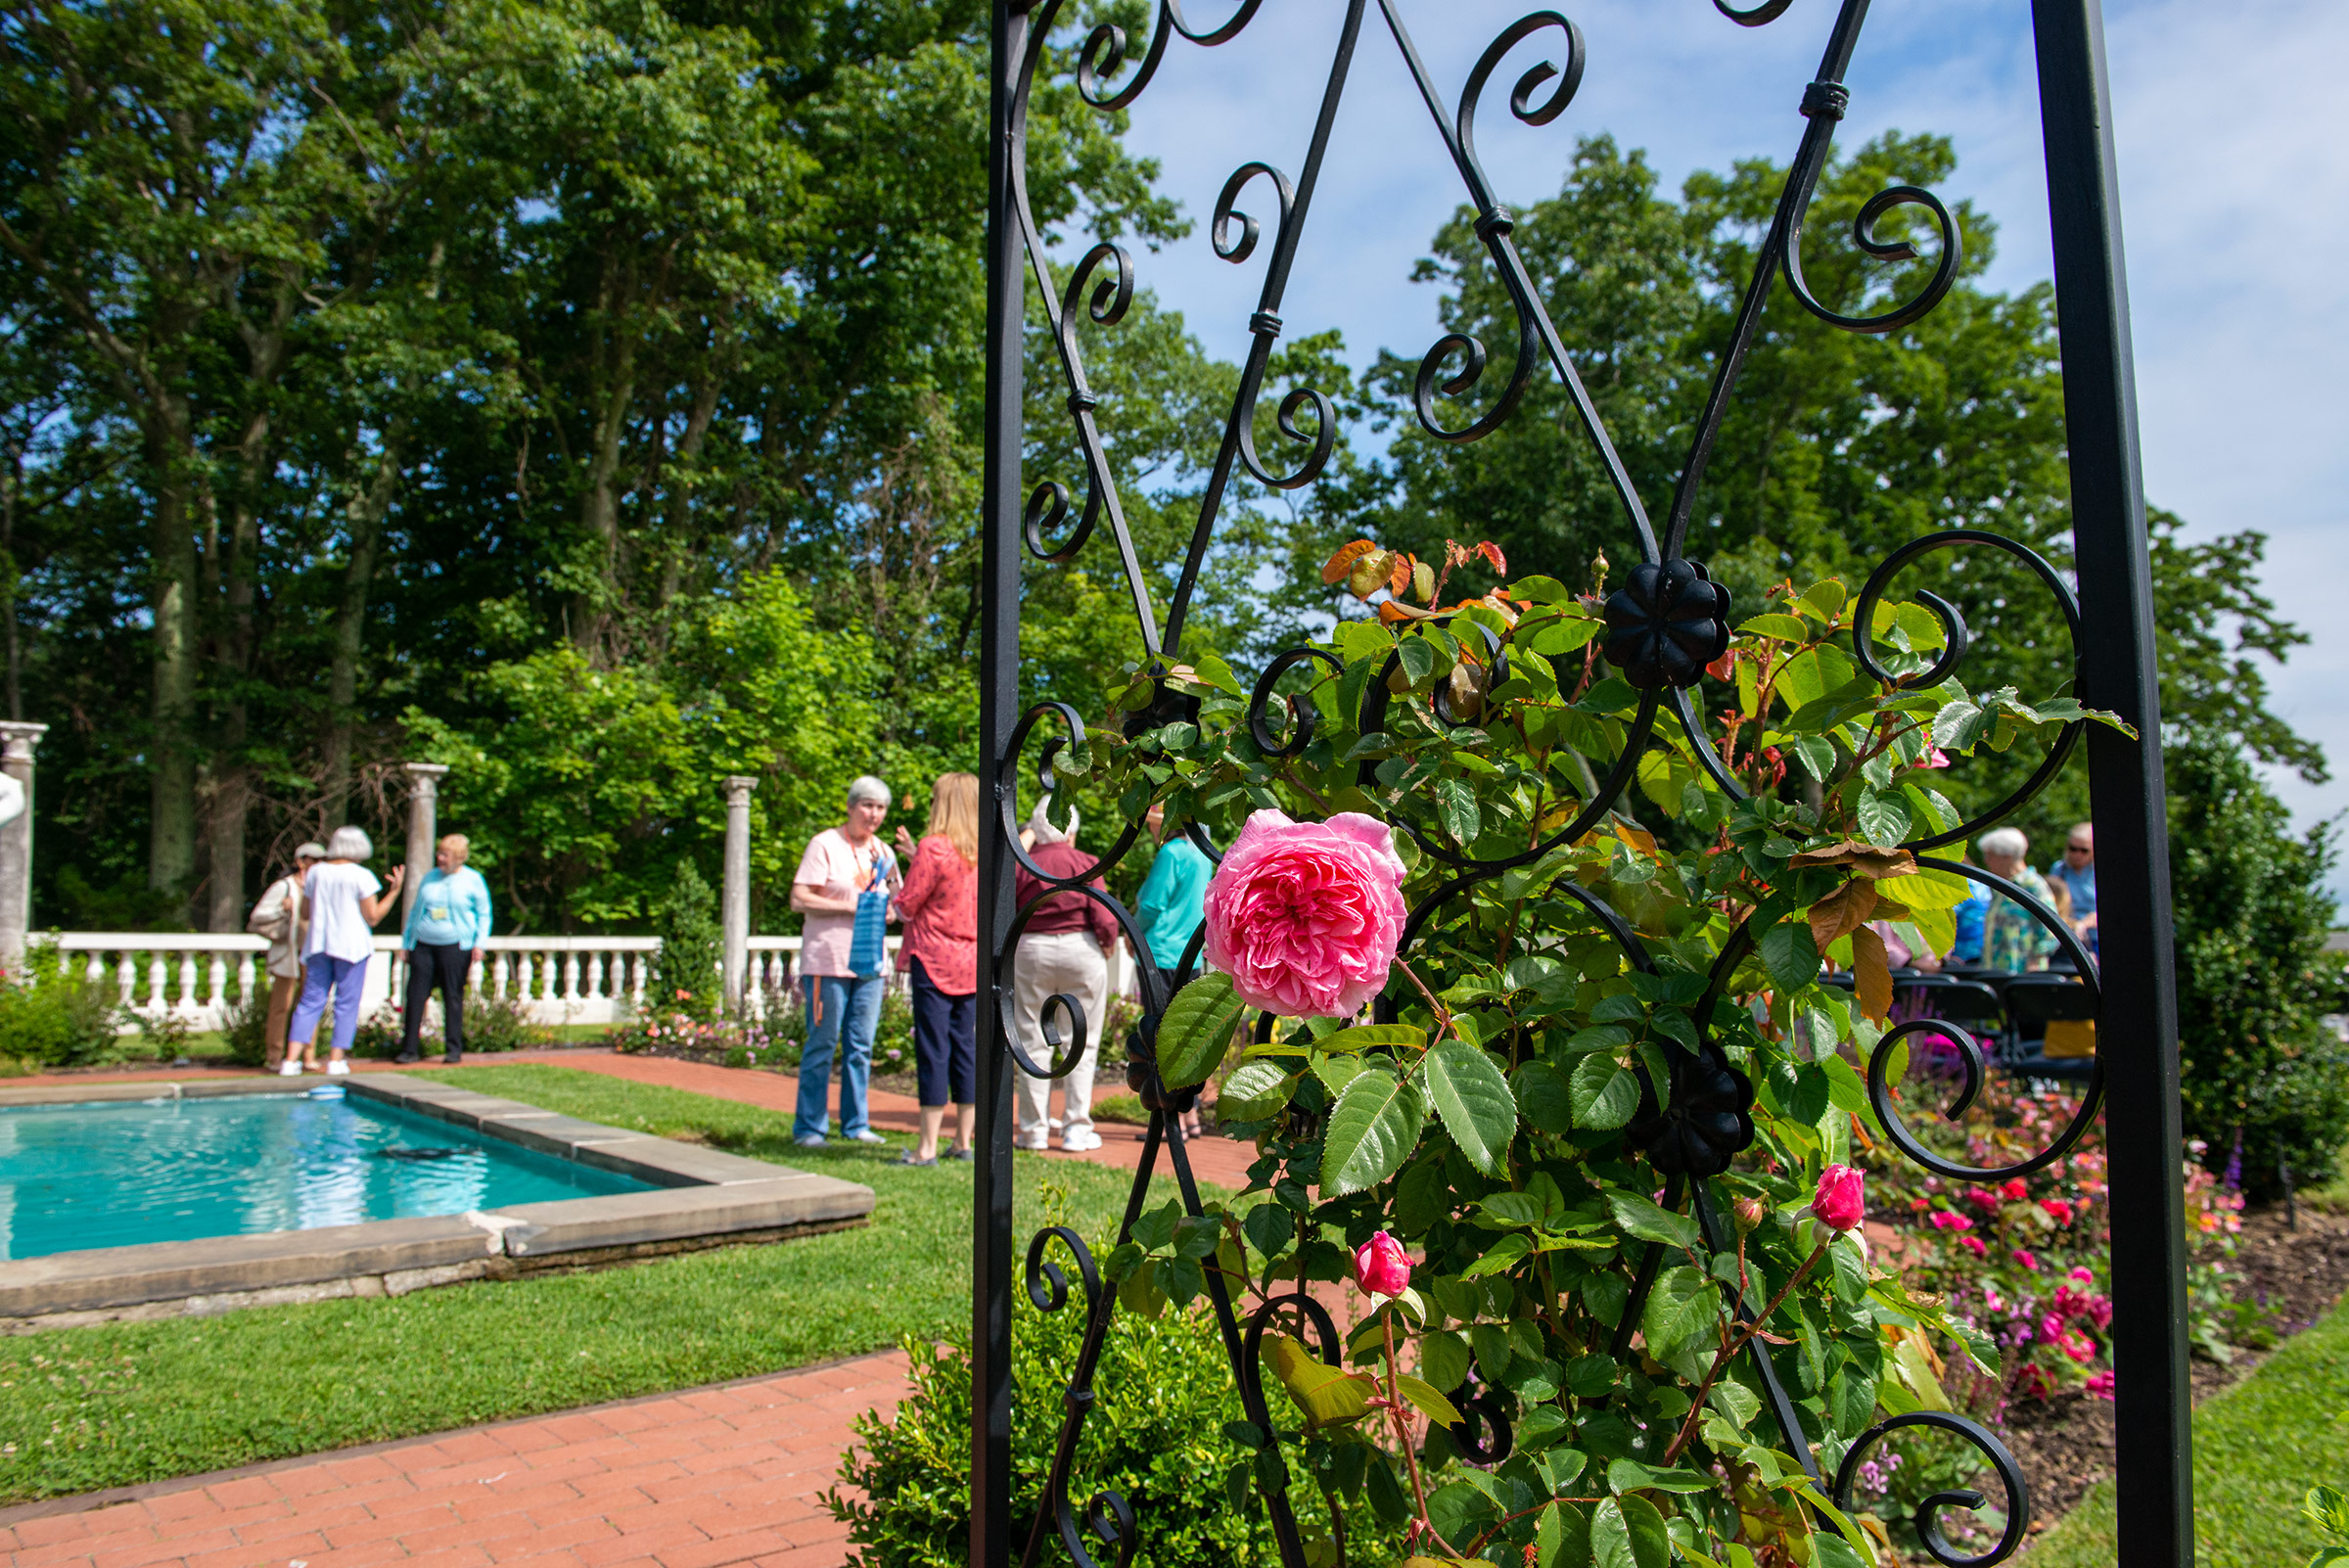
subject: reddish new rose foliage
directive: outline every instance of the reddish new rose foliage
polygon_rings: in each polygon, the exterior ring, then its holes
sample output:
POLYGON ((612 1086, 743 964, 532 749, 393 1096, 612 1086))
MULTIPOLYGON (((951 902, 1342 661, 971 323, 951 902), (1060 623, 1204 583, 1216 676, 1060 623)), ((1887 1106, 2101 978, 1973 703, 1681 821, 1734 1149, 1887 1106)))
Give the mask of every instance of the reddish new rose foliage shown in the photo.
POLYGON ((1252 812, 1212 880, 1205 900, 1205 960, 1232 978, 1234 992, 1246 1005, 1292 1018, 1350 1016, 1379 994, 1390 977, 1407 911, 1400 889, 1405 872, 1388 827, 1363 813, 1341 813, 1324 822, 1297 822, 1275 809, 1252 812))
POLYGON ((1411 1266, 1400 1243, 1387 1231, 1381 1229, 1356 1250, 1354 1263, 1356 1283, 1362 1292, 1373 1297, 1398 1297, 1408 1287, 1411 1266))
POLYGON ((1813 1214, 1821 1223, 1839 1233, 1859 1228, 1865 1214, 1864 1176, 1861 1171, 1851 1166, 1833 1165, 1826 1168, 1819 1178, 1813 1204, 1813 1214))

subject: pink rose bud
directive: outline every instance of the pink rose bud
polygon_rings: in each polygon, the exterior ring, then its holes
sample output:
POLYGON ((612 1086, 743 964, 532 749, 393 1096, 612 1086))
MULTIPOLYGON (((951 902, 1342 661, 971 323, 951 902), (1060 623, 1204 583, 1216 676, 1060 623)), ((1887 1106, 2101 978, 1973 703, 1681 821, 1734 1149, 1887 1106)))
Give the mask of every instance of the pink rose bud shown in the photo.
POLYGON ((1355 1255, 1355 1278, 1359 1288, 1372 1297, 1397 1297, 1408 1288, 1411 1266, 1400 1243, 1388 1232, 1381 1230, 1359 1247, 1355 1255))
POLYGON ((1847 1232, 1860 1227, 1865 1212, 1864 1176, 1861 1171, 1850 1166, 1835 1165, 1826 1168, 1819 1182, 1812 1207, 1813 1214, 1821 1223, 1838 1232, 1847 1232))
POLYGON ((1737 1201, 1734 1207, 1735 1225, 1740 1233, 1749 1233, 1761 1225, 1766 1216, 1766 1207, 1758 1197, 1748 1196, 1737 1201))

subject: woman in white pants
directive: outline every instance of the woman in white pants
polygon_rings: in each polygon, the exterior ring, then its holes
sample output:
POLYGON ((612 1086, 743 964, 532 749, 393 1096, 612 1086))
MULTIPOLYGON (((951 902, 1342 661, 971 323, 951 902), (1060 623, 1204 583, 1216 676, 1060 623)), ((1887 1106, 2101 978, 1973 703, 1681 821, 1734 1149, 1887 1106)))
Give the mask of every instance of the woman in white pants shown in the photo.
MULTIPOLYGON (((1044 1043, 1040 1018, 1049 997, 1060 992, 1076 998, 1084 1011, 1086 1052, 1065 1077, 1053 1082, 1017 1072, 1017 1147, 1035 1151, 1049 1147, 1049 1100, 1054 1082, 1062 1086, 1064 1099, 1061 1148, 1076 1153, 1100 1147, 1090 1113, 1092 1089, 1109 1004, 1109 953, 1119 937, 1118 923, 1104 904, 1071 890, 1047 897, 1030 918, 1018 945, 1014 995, 1022 1047, 1036 1067, 1049 1067, 1056 1052, 1044 1043)), ((1034 836, 1030 857, 1053 879, 1070 879, 1090 871, 1097 862, 1074 846, 1079 820, 1072 809, 1066 834, 1050 826, 1040 804, 1028 824, 1034 836)), ((1016 875, 1016 898, 1022 909, 1047 886, 1022 866, 1016 875)), ((1055 1025, 1066 1044, 1068 1030, 1066 1015, 1056 1010, 1055 1025)), ((1086 885, 1103 888, 1101 878, 1092 876, 1086 885)))

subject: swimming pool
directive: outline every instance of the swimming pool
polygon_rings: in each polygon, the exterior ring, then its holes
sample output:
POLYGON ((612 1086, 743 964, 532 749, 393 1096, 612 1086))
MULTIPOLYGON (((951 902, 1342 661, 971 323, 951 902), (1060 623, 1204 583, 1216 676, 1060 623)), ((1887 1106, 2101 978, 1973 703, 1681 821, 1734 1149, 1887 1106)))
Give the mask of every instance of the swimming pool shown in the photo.
POLYGON ((654 1190, 647 1181, 542 1154, 478 1130, 333 1089, 323 1091, 0 1107, 0 1259, 28 1259, 72 1251, 321 1227, 654 1190))

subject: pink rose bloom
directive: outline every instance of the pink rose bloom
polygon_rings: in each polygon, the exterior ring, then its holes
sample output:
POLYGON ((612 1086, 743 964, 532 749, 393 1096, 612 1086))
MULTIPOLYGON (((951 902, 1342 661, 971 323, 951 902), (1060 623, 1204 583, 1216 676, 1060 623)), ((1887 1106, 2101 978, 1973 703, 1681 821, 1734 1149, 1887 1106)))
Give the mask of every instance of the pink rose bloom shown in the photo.
POLYGON ((1285 1017, 1345 1017, 1357 1012, 1385 989, 1407 914, 1400 889, 1405 871, 1388 827, 1363 813, 1341 813, 1322 823, 1298 823, 1275 809, 1253 811, 1213 877, 1205 899, 1205 961, 1232 978, 1235 992, 1245 1004, 1285 1017))
POLYGON ((2067 1320, 2085 1311, 2087 1306, 2086 1298, 2066 1284, 2055 1291, 2052 1302, 2053 1311, 2067 1320))
POLYGON ((2040 1266, 2035 1256, 2027 1249, 2018 1248, 2013 1251, 2012 1256, 2015 1262, 2028 1270, 2036 1271, 2040 1266))
POLYGON ((2109 1297, 2097 1296, 2089 1301, 2087 1312, 2091 1320, 2099 1331, 2105 1330, 2109 1327, 2113 1314, 2113 1305, 2109 1297))
POLYGON ((2059 1198, 2051 1198, 2041 1201, 2040 1208, 2060 1224, 2070 1224, 2075 1217, 2074 1209, 2069 1201, 2059 1198))
POLYGON ((1819 1181, 1812 1207, 1814 1217, 1833 1231, 1846 1232, 1859 1228, 1865 1213, 1864 1177, 1862 1172, 1852 1166, 1834 1165, 1826 1168, 1819 1181))
POLYGON ((2062 1354, 2077 1363, 2084 1364, 2095 1358, 2096 1345, 2085 1334, 2075 1331, 2061 1336, 2059 1347, 2062 1354))
POLYGON ((1959 1237, 1958 1242, 1975 1257, 1981 1258, 1986 1256, 1987 1249, 1985 1244, 1980 1238, 1968 1235, 1959 1237))
POLYGON ((1930 1216, 1930 1223, 1937 1228, 1956 1231, 1964 1231, 1972 1228, 1973 1222, 1969 1218, 1948 1211, 1939 1211, 1930 1216))
POLYGON ((2077 1267, 2069 1272, 2068 1277, 2072 1280, 2085 1285, 2093 1285, 2095 1276, 2092 1270, 2085 1267, 2077 1267))
POLYGON ((2112 1400, 2115 1381, 2115 1373, 2109 1369, 2092 1374, 2087 1381, 2087 1387, 2090 1393, 2097 1398, 2108 1401, 2112 1400))
POLYGON ((1977 1188, 1969 1189, 1961 1199, 1987 1215, 1995 1214, 1999 1207, 2000 1201, 1997 1195, 1985 1189, 1977 1188))
POLYGON ((1355 1254, 1355 1280, 1361 1292, 1374 1297, 1398 1297, 1407 1288, 1411 1266, 1400 1243, 1388 1231, 1380 1230, 1359 1247, 1355 1254))
POLYGON ((2020 1178, 2012 1178, 2004 1184, 2001 1190, 2005 1198, 2012 1201, 2019 1201, 2027 1196, 2028 1189, 2026 1183, 2020 1178))
POLYGON ((2044 1341, 2053 1342, 2062 1336, 2064 1329, 2062 1317, 2050 1313, 2042 1317, 2038 1330, 2040 1336, 2044 1341))

